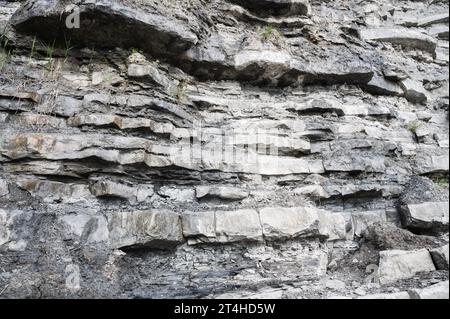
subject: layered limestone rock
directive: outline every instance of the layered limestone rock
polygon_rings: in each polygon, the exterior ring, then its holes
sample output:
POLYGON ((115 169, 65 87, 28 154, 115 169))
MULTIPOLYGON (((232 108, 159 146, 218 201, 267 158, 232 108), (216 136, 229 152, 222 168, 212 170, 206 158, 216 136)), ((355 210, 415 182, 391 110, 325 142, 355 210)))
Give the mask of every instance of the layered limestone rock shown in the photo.
POLYGON ((449 161, 448 82, 448 2, 399 1, 231 0, 160 1, 156 0, 46 0, 0 1, 0 298, 334 298, 400 299, 442 297, 448 278, 448 167, 449 161))
POLYGON ((379 271, 380 281, 383 284, 388 284, 402 279, 411 278, 417 273, 422 272, 430 272, 436 270, 436 269, 430 254, 426 249, 416 251, 385 251, 380 253, 380 267, 379 271))

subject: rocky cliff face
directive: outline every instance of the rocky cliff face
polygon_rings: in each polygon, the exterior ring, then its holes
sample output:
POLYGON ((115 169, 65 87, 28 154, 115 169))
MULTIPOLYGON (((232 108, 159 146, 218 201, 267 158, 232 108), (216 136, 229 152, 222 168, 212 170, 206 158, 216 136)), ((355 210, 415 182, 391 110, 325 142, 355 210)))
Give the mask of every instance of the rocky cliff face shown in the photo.
POLYGON ((107 298, 335 298, 413 298, 448 297, 448 190, 449 144, 448 1, 240 0, 32 0, 0 2, 0 298, 107 298))

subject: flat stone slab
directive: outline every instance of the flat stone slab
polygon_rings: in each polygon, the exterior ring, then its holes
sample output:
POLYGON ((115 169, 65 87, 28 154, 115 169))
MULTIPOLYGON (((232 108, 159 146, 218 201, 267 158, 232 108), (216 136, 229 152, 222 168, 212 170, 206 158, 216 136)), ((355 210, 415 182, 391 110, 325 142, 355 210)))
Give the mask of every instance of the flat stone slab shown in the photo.
POLYGON ((309 237, 325 235, 321 233, 321 222, 319 213, 317 209, 304 207, 286 208, 277 208, 265 208, 260 210, 260 216, 265 239, 274 240, 303 237, 309 237))
POLYGON ((196 189, 196 197, 199 199, 216 198, 229 201, 237 201, 245 199, 249 196, 249 192, 243 189, 235 187, 225 186, 198 186, 196 189))
POLYGON ((425 17, 418 19, 417 25, 420 27, 425 27, 430 26, 434 24, 444 23, 448 23, 449 21, 449 13, 447 12, 448 13, 437 14, 425 17))
POLYGON ((253 242, 263 241, 263 235, 259 216, 256 210, 246 209, 248 210, 206 212, 182 214, 182 220, 183 234, 188 240, 188 244, 213 243, 253 242))
POLYGON ((398 45, 408 48, 419 49, 430 53, 435 54, 437 43, 433 38, 421 32, 408 29, 404 29, 398 28, 399 29, 385 28, 379 28, 375 29, 371 29, 361 30, 360 33, 361 38, 366 41, 387 42, 398 45))
POLYGON ((380 283, 384 285, 396 282, 400 280, 414 277, 414 275, 420 272, 428 272, 435 271, 436 269, 430 254, 428 250, 422 249, 423 250, 409 251, 393 250, 380 252, 380 258, 379 273, 380 283))
POLYGON ((181 220, 179 215, 171 212, 149 211, 138 211, 134 212, 116 213, 111 216, 108 221, 109 235, 109 243, 112 248, 124 248, 145 247, 161 249, 171 248, 185 241, 182 235, 181 220))
POLYGON ((410 204, 402 208, 402 217, 404 226, 412 230, 425 233, 431 233, 448 231, 449 221, 449 202, 426 202, 428 203, 414 204, 410 204))
POLYGON ((444 300, 448 300, 449 298, 449 281, 444 281, 446 282, 439 283, 423 289, 416 289, 412 290, 409 292, 412 297, 412 299, 430 299, 435 300, 439 299, 444 300))

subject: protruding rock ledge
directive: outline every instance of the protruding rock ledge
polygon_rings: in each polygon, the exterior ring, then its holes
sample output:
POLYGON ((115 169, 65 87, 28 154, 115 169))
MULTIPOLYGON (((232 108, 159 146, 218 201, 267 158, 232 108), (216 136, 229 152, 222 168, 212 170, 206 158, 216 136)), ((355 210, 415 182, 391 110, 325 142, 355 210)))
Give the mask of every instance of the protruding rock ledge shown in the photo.
POLYGON ((345 240, 347 235, 346 230, 346 219, 340 214, 334 214, 312 207, 295 207, 289 208, 270 207, 257 210, 250 210, 227 211, 207 212, 184 214, 182 216, 183 233, 190 244, 209 243, 225 243, 249 241, 257 242, 265 240, 274 241, 303 238, 319 238, 332 241, 337 240, 345 240))
POLYGON ((307 16, 311 15, 311 5, 309 4, 309 0, 229 0, 232 2, 239 4, 257 14, 257 15, 266 17, 271 16, 289 16, 300 15, 307 16))
POLYGON ((71 43, 82 44, 88 46, 106 47, 141 48, 157 56, 173 56, 185 51, 197 43, 198 39, 185 22, 159 13, 156 8, 154 13, 147 10, 140 10, 124 1, 110 1, 106 0, 84 1, 77 4, 81 15, 80 28, 67 28, 65 24, 66 18, 72 13, 75 7, 59 0, 27 0, 13 16, 11 22, 18 31, 33 35, 39 33, 40 37, 52 42, 56 39, 63 44, 70 39, 71 43))
POLYGON ((403 226, 420 233, 431 233, 448 232, 449 222, 449 202, 426 202, 428 203, 414 204, 410 204, 402 207, 401 212, 402 210, 403 226))
POLYGON ((111 248, 119 248, 123 249, 144 247, 160 249, 173 247, 184 242, 182 234, 181 221, 179 215, 171 212, 139 211, 140 212, 116 213, 109 219, 109 239, 111 248))
POLYGON ((418 31, 411 30, 407 29, 402 29, 379 28, 377 29, 371 29, 361 30, 360 35, 362 39, 367 41, 386 42, 403 46, 403 47, 408 48, 419 49, 430 53, 434 55, 436 51, 437 43, 433 38, 429 36, 418 31))

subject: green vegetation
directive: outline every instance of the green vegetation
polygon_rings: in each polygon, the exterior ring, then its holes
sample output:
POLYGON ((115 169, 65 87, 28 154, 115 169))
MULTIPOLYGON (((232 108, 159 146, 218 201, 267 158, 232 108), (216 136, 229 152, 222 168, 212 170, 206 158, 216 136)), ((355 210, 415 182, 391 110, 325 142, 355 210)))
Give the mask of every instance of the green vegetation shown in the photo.
POLYGON ((414 121, 414 122, 409 123, 407 128, 413 133, 417 133, 418 129, 421 128, 422 124, 418 121, 414 121))
POLYGON ((46 53, 46 58, 48 62, 47 65, 47 70, 51 73, 53 73, 55 61, 54 57, 55 49, 55 41, 52 41, 54 42, 50 45, 48 45, 44 43, 42 44, 45 49, 46 53))
POLYGON ((7 62, 11 59, 12 51, 11 49, 8 49, 9 38, 7 36, 6 31, 7 33, 7 29, 6 26, 2 33, 0 39, 0 70, 4 70, 3 69, 7 62))
POLYGON ((70 52, 73 48, 70 44, 70 40, 65 40, 65 44, 64 57, 64 65, 68 60, 70 52))
POLYGON ((444 189, 449 187, 449 180, 447 176, 447 178, 443 177, 442 178, 438 178, 435 182, 439 187, 444 188, 444 189))
POLYGON ((36 52, 36 35, 33 39, 32 45, 29 58, 29 63, 31 63, 31 61, 33 58, 36 52))
POLYGON ((132 54, 138 53, 143 54, 143 50, 136 48, 131 48, 130 50, 132 54))
POLYGON ((188 83, 184 80, 180 81, 180 82, 177 87, 176 94, 176 98, 179 104, 183 104, 184 103, 188 100, 186 92, 188 83))
POLYGON ((283 36, 282 35, 280 31, 274 27, 270 25, 266 26, 261 32, 261 36, 263 40, 267 42, 270 41, 277 41, 281 40, 283 36))

